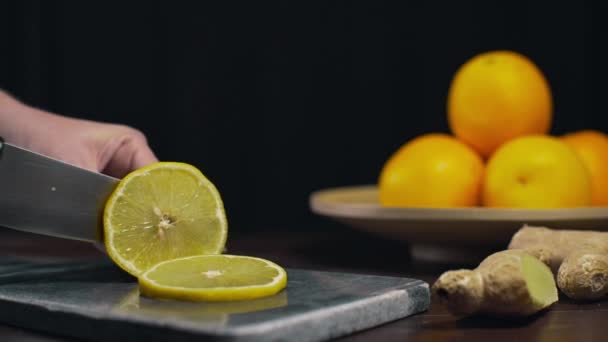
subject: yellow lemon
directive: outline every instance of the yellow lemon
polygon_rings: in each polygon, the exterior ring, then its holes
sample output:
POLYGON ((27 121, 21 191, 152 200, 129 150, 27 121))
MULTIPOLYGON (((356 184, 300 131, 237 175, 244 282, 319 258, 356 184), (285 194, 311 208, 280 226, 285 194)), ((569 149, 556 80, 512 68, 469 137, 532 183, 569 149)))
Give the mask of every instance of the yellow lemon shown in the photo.
POLYGON ((608 206, 608 135, 598 131, 590 130, 585 130, 564 135, 561 139, 574 149, 587 167, 591 175, 592 185, 592 204, 598 206, 608 206))
POLYGON ((160 262, 186 256, 222 253, 227 236, 227 223, 223 206, 220 196, 214 185, 195 167, 183 163, 159 162, 132 172, 122 179, 106 203, 104 214, 104 236, 106 250, 115 263, 134 276, 138 276, 160 262))
POLYGON ((478 55, 465 63, 456 73, 449 88, 447 108, 449 125, 455 136, 473 147, 484 157, 488 157, 502 144, 519 136, 535 134, 546 134, 549 130, 552 117, 552 99, 549 85, 539 68, 525 56, 511 51, 493 51, 478 55))
POLYGON ((484 166, 480 156, 473 149, 449 135, 443 134, 427 134, 414 139, 404 145, 390 157, 383 167, 379 180, 379 193, 380 201, 384 206, 407 207, 453 207, 474 206, 479 204, 480 196, 480 187, 482 183, 484 166))
POLYGON ((553 208, 587 206, 591 204, 591 179, 589 173, 583 163, 574 150, 565 143, 554 137, 536 135, 517 138, 501 146, 489 160, 486 169, 483 194, 483 201, 485 206, 494 207, 553 208))
POLYGON ((287 275, 283 268, 272 262, 259 258, 245 256, 223 255, 202 255, 175 259, 163 262, 156 265, 143 274, 139 279, 139 283, 142 294, 153 297, 182 300, 197 301, 226 301, 254 299, 274 295, 285 287, 287 282, 287 275))

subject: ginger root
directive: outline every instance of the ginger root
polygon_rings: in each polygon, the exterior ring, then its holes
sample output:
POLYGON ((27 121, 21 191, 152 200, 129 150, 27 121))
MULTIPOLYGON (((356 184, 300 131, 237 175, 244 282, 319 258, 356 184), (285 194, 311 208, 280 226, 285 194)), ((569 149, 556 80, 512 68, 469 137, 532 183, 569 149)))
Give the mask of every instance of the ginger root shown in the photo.
POLYGON ((550 267, 556 275, 558 288, 568 297, 579 300, 593 300, 605 297, 608 293, 608 232, 563 230, 554 230, 544 227, 523 226, 513 237, 509 245, 509 249, 521 249, 536 257, 550 267))
POLYGON ((553 275, 548 267, 536 258, 521 250, 506 250, 489 255, 475 270, 462 270, 448 271, 441 275, 432 287, 433 295, 452 313, 456 315, 468 315, 478 313, 509 316, 525 316, 533 314, 549 306, 558 300, 557 290, 553 275))

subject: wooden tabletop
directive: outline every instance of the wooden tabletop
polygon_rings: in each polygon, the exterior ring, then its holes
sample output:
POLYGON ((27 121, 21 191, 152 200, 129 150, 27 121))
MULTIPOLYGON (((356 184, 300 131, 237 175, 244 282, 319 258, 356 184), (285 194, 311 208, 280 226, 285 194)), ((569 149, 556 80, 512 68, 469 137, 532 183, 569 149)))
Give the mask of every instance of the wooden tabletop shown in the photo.
MULTIPOLYGON (((458 267, 469 267, 473 265, 457 265, 447 262, 428 262, 411 259, 408 246, 402 243, 379 238, 337 227, 323 231, 293 231, 279 228, 263 232, 245 234, 232 231, 227 248, 231 254, 252 255, 270 259, 285 267, 408 277, 422 279, 432 284, 439 274, 448 269, 458 267)), ((390 341, 394 340, 429 341, 459 340, 476 341, 605 341, 608 330, 608 300, 582 304, 562 298, 558 303, 545 312, 524 320, 504 320, 486 317, 454 318, 434 301, 427 312, 393 322, 339 339, 339 341, 390 341)), ((0 254, 5 255, 67 257, 104 256, 90 244, 13 232, 0 232, 0 254)), ((66 337, 50 335, 0 324, 0 341, 69 341, 66 337)))

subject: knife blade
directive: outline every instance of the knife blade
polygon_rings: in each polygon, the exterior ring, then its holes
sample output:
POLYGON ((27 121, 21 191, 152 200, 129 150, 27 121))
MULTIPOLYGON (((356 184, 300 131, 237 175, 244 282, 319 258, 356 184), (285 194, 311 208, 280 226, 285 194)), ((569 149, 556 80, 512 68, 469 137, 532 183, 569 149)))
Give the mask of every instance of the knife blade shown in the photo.
POLYGON ((95 242, 102 242, 102 214, 106 201, 120 180, 100 173, 92 172, 20 147, 4 142, 0 139, 0 226, 28 232, 64 238, 95 242))

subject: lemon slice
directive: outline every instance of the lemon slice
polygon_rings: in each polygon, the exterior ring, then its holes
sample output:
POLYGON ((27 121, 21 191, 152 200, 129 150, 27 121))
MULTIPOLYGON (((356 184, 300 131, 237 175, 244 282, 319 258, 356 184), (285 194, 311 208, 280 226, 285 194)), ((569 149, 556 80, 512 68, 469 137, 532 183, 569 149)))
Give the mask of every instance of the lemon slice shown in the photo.
POLYGON ((138 276, 159 262, 187 256, 222 253, 227 236, 227 223, 223 206, 220 196, 214 185, 196 168, 188 164, 169 162, 159 162, 132 172, 120 182, 106 203, 104 214, 104 237, 106 250, 115 263, 134 276, 138 276))
POLYGON ((276 294, 286 286, 287 278, 286 272, 279 266, 269 261, 259 258, 245 256, 223 255, 202 255, 176 259, 163 262, 156 265, 139 277, 139 284, 141 293, 147 296, 181 300, 200 301, 227 301, 252 299, 264 297, 276 294))

